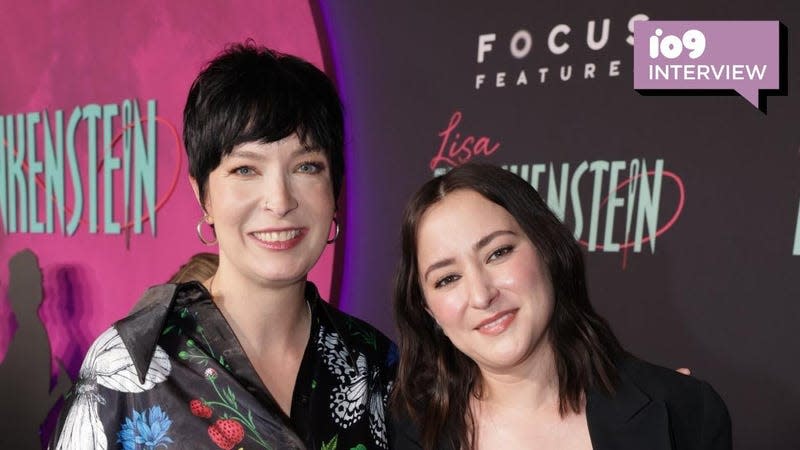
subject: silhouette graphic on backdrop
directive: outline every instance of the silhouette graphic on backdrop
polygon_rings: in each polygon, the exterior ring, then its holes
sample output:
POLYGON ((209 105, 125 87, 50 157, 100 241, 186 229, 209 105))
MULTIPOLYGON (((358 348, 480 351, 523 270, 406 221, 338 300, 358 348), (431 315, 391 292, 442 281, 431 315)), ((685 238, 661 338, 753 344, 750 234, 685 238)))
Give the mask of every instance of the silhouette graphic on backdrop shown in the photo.
POLYGON ((15 419, 0 421, 0 449, 32 449, 41 448, 40 427, 52 407, 69 388, 72 382, 62 365, 55 388, 51 390, 51 351, 47 332, 38 315, 38 311, 43 299, 42 276, 36 256, 28 249, 13 255, 9 262, 9 281, 7 297, 12 307, 17 326, 4 359, 0 365, 0 404, 6 411, 7 416, 15 419))

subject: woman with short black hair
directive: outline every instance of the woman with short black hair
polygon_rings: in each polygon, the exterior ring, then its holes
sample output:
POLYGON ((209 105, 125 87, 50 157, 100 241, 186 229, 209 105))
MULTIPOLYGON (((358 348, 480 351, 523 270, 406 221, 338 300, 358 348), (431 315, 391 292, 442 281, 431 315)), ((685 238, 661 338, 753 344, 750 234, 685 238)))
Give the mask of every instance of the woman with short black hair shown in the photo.
POLYGON ((386 403, 394 369, 394 345, 375 328, 328 305, 306 277, 328 243, 334 242, 340 230, 334 215, 344 173, 342 107, 331 81, 311 63, 249 43, 230 46, 201 72, 190 89, 184 113, 184 140, 189 162, 190 181, 203 214, 196 231, 202 243, 219 246, 218 266, 209 279, 152 287, 139 304, 143 306, 105 331, 88 350, 78 381, 60 419, 51 449, 159 448, 387 448, 386 403))

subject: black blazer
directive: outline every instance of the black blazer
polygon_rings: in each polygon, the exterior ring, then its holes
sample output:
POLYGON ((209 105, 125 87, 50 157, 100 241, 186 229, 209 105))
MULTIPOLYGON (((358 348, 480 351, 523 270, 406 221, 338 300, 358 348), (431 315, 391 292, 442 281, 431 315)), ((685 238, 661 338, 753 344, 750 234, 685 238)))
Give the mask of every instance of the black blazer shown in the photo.
POLYGON ((723 401, 708 383, 634 358, 627 358, 618 365, 620 380, 614 395, 610 397, 599 393, 590 391, 587 397, 587 418, 593 450, 730 450, 732 446, 730 417, 723 401))
MULTIPOLYGON (((588 392, 586 414, 593 450, 730 450, 732 446, 730 417, 723 401, 708 383, 634 358, 627 358, 618 363, 619 379, 615 394, 610 396, 593 391, 588 392)), ((407 420, 394 420, 391 449, 421 449, 415 427, 407 420)))

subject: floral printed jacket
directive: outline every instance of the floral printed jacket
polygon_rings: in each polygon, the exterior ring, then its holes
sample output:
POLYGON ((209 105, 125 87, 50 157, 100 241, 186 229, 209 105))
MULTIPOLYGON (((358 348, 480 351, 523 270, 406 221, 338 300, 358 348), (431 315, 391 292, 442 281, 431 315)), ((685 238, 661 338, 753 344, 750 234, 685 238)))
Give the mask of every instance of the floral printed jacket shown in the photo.
POLYGON ((395 345, 375 328, 335 309, 322 300, 313 284, 307 283, 306 298, 312 310, 312 330, 296 381, 290 417, 282 412, 257 375, 229 326, 201 283, 191 283, 156 286, 147 291, 136 311, 107 330, 91 346, 80 370, 79 379, 67 399, 49 448, 53 450, 118 449, 318 449, 322 450, 387 448, 387 402, 397 358, 395 345))

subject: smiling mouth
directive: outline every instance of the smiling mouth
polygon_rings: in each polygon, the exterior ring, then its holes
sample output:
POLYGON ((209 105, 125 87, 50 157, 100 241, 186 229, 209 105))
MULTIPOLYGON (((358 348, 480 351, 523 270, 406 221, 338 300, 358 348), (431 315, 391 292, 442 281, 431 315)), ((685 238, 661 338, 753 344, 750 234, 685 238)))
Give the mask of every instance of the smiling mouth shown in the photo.
POLYGON ((301 229, 291 229, 293 230, 288 230, 264 232, 255 232, 251 233, 256 239, 264 243, 280 243, 290 241, 301 235, 302 231, 301 229))
POLYGON ((492 335, 496 335, 501 333, 507 329, 513 321, 515 319, 518 309, 512 309, 498 314, 480 323, 475 329, 482 334, 492 335))

